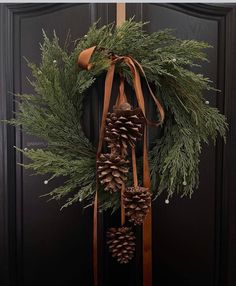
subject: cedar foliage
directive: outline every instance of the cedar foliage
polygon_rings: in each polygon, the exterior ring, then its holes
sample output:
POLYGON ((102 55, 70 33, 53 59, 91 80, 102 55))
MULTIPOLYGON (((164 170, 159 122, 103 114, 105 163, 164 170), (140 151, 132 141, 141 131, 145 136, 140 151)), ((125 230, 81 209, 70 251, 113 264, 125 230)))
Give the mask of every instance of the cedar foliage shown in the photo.
MULTIPOLYGON (((166 115, 165 121, 162 127, 162 136, 154 142, 154 147, 149 153, 150 157, 152 185, 154 197, 165 191, 171 196, 176 192, 183 196, 191 196, 199 181, 198 168, 202 142, 207 142, 211 138, 215 141, 218 133, 224 138, 227 127, 226 119, 217 109, 206 105, 202 94, 204 90, 212 89, 210 80, 202 75, 191 71, 191 67, 200 67, 200 61, 208 61, 204 49, 209 48, 208 43, 191 40, 182 40, 175 38, 169 30, 159 31, 148 35, 143 29, 144 23, 139 23, 129 20, 119 27, 110 25, 97 28, 96 24, 91 27, 87 35, 75 42, 74 48, 70 53, 67 42, 62 48, 56 33, 51 41, 44 32, 44 41, 41 46, 42 60, 40 66, 27 62, 32 71, 33 81, 29 81, 35 89, 35 94, 29 95, 24 94, 16 96, 19 100, 19 111, 14 119, 10 123, 18 126, 22 126, 24 131, 41 138, 47 142, 47 147, 43 149, 19 150, 32 161, 23 167, 34 170, 36 174, 51 174, 50 180, 57 177, 65 177, 64 183, 49 193, 49 198, 59 200, 64 198, 64 208, 77 201, 87 199, 90 204, 95 192, 96 178, 96 149, 85 135, 81 125, 81 119, 83 111, 83 102, 86 90, 92 85, 100 74, 106 72, 109 65, 108 51, 120 55, 130 55, 140 62, 144 69, 148 80, 156 86, 156 95, 164 107, 166 115), (90 71, 81 70, 77 65, 77 56, 81 51, 94 45, 98 47, 91 59, 93 67, 90 71)), ((119 207, 119 194, 108 194, 101 189, 99 195, 101 209, 114 208, 119 207)), ((131 84, 132 77, 128 68, 122 63, 116 66, 116 72, 122 71, 127 82, 131 84)))

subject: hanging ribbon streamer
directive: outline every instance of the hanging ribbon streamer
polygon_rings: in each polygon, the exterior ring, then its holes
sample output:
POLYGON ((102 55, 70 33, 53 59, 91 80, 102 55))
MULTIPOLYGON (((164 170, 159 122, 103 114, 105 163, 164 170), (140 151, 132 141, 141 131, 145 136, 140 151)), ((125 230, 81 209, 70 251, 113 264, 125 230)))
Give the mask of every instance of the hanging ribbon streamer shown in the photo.
MULTIPOLYGON (((106 75, 105 84, 103 109, 97 153, 97 160, 101 153, 103 144, 106 122, 106 118, 108 113, 110 102, 113 81, 116 63, 121 62, 125 63, 130 69, 133 79, 133 84, 138 105, 142 112, 146 120, 147 124, 151 125, 158 126, 164 121, 164 111, 160 103, 153 93, 149 84, 142 66, 136 60, 129 56, 122 56, 112 55, 110 58, 111 62, 106 75), (145 113, 145 103, 141 83, 139 71, 140 71, 146 81, 150 93, 160 115, 160 122, 152 122, 147 119, 145 113)), ((147 214, 143 224, 143 286, 152 286, 152 215, 151 208, 148 214, 147 214)), ((94 217, 93 240, 93 255, 94 277, 94 285, 98 286, 98 265, 97 242, 98 235, 97 234, 97 222, 98 200, 98 177, 94 204, 94 217)), ((148 158, 147 133, 147 127, 146 124, 144 128, 143 151, 143 185, 150 190, 150 176, 148 158)), ((91 57, 97 47, 95 46, 81 52, 78 57, 78 63, 81 68, 89 70, 93 67, 90 61, 91 57)), ((119 95, 117 98, 116 105, 126 102, 128 101, 124 92, 124 79, 120 74, 120 80, 119 95)), ((135 188, 138 185, 136 163, 135 149, 132 147, 132 159, 134 184, 135 188)), ((125 224, 125 215, 123 203, 123 194, 125 186, 123 184, 121 192, 121 224, 125 224)))
MULTIPOLYGON (((117 108, 122 104, 126 103, 127 102, 127 98, 125 93, 124 90, 124 79, 122 75, 120 73, 120 78, 119 93, 118 98, 117 96, 115 107, 117 108)), ((125 213, 124 202, 123 198, 125 189, 125 185, 126 184, 122 183, 121 194, 120 193, 121 207, 121 225, 123 226, 125 223, 125 213)))

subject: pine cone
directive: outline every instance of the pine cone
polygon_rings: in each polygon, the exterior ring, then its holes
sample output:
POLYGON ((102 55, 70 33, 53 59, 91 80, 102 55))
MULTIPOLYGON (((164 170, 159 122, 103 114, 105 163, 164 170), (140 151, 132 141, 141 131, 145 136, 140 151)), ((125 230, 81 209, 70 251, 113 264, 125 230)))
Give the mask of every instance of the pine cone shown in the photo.
POLYGON ((135 147, 137 140, 141 139, 143 134, 143 128, 145 121, 143 114, 140 108, 138 108, 131 110, 127 108, 123 108, 120 105, 120 108, 114 108, 114 113, 108 113, 106 120, 106 124, 105 139, 109 144, 108 146, 112 149, 112 148, 116 148, 123 151, 124 155, 126 155, 128 146, 135 147))
POLYGON ((126 165, 130 162, 129 161, 114 153, 109 153, 105 154, 101 154, 97 162, 98 169, 97 170, 99 179, 101 184, 105 186, 105 191, 115 192, 121 189, 122 188, 122 184, 127 180, 127 178, 126 174, 128 173, 129 169, 126 165))
POLYGON ((116 258, 119 263, 124 264, 128 263, 133 257, 134 256, 135 246, 135 237, 133 232, 131 228, 127 227, 122 227, 118 228, 110 228, 107 232, 107 243, 110 251, 112 255, 112 257, 116 258))
POLYGON ((129 217, 129 221, 135 224, 135 225, 139 225, 143 223, 144 219, 150 208, 151 204, 151 195, 150 191, 146 188, 142 187, 136 187, 138 188, 132 187, 128 187, 130 188, 126 188, 126 189, 123 196, 126 216, 129 217))

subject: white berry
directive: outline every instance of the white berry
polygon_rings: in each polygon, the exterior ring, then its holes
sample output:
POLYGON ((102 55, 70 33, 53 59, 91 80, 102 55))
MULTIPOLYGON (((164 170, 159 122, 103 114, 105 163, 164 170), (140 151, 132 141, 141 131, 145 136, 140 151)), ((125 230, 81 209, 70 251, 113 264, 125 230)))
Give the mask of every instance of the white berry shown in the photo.
POLYGON ((25 146, 24 151, 28 151, 28 148, 26 147, 25 146))
POLYGON ((205 101, 205 104, 209 105, 210 102, 209 101, 205 101))
POLYGON ((183 185, 186 186, 187 184, 187 182, 185 181, 183 181, 183 185))
POLYGON ((79 202, 82 202, 82 198, 79 198, 79 202))
POLYGON ((176 58, 172 58, 174 59, 171 61, 176 62, 176 58))
POLYGON ((45 179, 44 184, 47 185, 48 183, 47 179, 46 181, 45 179))
POLYGON ((56 64, 58 62, 55 60, 53 60, 53 63, 56 64))
POLYGON ((165 201, 166 204, 169 204, 169 200, 167 198, 165 201))

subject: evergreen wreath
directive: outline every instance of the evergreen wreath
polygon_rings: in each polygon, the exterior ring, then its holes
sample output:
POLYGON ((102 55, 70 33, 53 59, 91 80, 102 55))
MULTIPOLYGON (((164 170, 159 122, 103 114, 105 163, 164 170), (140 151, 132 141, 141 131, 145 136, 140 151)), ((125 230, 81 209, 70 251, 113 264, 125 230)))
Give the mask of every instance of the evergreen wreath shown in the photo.
MULTIPOLYGON (((96 24, 90 28, 87 35, 75 42, 73 51, 69 51, 67 42, 65 46, 61 48, 57 35, 51 41, 44 32, 44 41, 41 47, 42 55, 42 61, 39 66, 28 62, 35 80, 30 81, 35 90, 35 95, 22 94, 17 96, 19 100, 19 110, 15 118, 9 122, 16 126, 22 126, 24 131, 46 141, 48 147, 41 149, 20 150, 27 157, 31 159, 30 163, 23 166, 27 169, 32 169, 37 174, 52 174, 46 182, 61 176, 65 178, 64 183, 47 194, 52 199, 58 200, 65 199, 62 208, 77 202, 86 200, 90 204, 94 197, 96 187, 96 148, 85 135, 81 123, 85 95, 87 91, 101 74, 107 71, 109 64, 107 56, 108 51, 117 55, 129 55, 136 59, 142 66, 149 82, 155 87, 155 95, 161 103, 165 111, 165 120, 162 126, 162 135, 153 143, 153 147, 149 152, 149 157, 153 198, 165 191, 169 199, 175 192, 181 196, 191 196, 199 181, 198 166, 202 143, 206 143, 211 138, 215 143, 218 132, 224 139, 227 126, 225 116, 219 113, 218 109, 209 106, 203 97, 203 91, 213 89, 210 80, 202 75, 191 71, 191 67, 200 67, 199 62, 208 60, 203 50, 210 47, 207 43, 193 40, 180 40, 173 36, 170 30, 159 31, 148 35, 143 29, 144 23, 137 23, 130 20, 118 27, 108 25, 98 29, 96 24), (95 45, 99 48, 92 55, 93 68, 89 71, 79 68, 77 64, 77 58, 81 51, 95 45)), ((118 192, 110 194, 100 186, 99 193, 99 206, 102 211, 108 208, 117 209, 120 205, 120 196, 118 192)), ((115 72, 122 68, 122 72, 126 82, 130 84, 132 79, 130 71, 125 65, 120 64, 115 72)))

